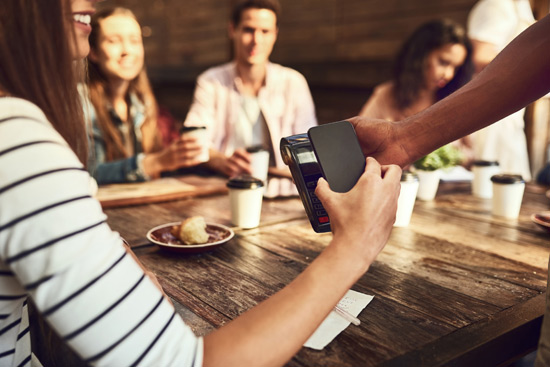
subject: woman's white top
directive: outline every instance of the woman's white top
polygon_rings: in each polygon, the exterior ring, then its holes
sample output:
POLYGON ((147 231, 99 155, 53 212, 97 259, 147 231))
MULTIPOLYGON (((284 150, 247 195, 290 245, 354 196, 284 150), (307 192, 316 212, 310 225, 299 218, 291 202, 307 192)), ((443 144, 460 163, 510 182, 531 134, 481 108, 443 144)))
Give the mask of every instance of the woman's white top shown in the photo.
POLYGON ((92 198, 89 175, 62 137, 55 130, 38 107, 27 101, 15 98, 0 98, 0 366, 29 366, 31 357, 26 300, 30 296, 45 319, 61 337, 89 364, 111 366, 198 366, 202 364, 202 339, 196 337, 175 312, 173 307, 127 252, 118 234, 110 229, 98 201, 92 198))

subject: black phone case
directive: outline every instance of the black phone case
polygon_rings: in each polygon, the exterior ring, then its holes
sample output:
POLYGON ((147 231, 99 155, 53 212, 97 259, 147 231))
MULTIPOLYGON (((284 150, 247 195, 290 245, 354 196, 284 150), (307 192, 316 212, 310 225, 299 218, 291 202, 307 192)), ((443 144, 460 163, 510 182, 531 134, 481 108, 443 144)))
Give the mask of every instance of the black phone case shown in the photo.
POLYGON ((323 175, 329 184, 330 188, 334 191, 342 193, 349 191, 356 183, 365 170, 365 158, 361 149, 357 136, 353 127, 349 121, 341 121, 320 125, 309 129, 308 135, 323 175))

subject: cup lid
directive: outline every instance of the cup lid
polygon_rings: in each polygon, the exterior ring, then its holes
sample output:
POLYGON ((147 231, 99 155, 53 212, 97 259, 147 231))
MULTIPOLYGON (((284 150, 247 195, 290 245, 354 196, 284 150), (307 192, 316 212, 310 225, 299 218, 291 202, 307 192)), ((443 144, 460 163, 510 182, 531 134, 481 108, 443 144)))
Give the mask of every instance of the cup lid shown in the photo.
POLYGON ((480 160, 476 160, 471 163, 475 166, 485 167, 490 166, 499 166, 499 165, 498 161, 492 161, 480 160))
POLYGON ((401 182, 411 182, 418 181, 418 175, 410 171, 406 170, 402 172, 401 178, 401 182))
POLYGON ((246 151, 249 153, 255 153, 263 151, 267 151, 266 150, 263 145, 254 145, 256 146, 251 146, 246 148, 246 151))
POLYGON ((521 175, 503 174, 497 174, 499 175, 494 175, 491 177, 491 181, 495 183, 502 184, 516 184, 523 183, 525 182, 522 177, 521 175))
POLYGON ((239 175, 228 180, 226 187, 234 189, 254 189, 259 188, 264 186, 263 181, 259 179, 249 175, 239 175))

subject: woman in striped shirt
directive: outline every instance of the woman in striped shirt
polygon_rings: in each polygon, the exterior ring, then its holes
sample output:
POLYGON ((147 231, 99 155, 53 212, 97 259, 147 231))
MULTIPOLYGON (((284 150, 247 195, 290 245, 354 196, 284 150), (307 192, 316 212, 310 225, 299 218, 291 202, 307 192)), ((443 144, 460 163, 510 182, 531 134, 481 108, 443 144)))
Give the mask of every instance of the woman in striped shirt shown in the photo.
POLYGON ((27 298, 32 297, 38 311, 61 338, 88 364, 114 366, 137 365, 173 366, 208 365, 281 365, 292 357, 355 281, 366 271, 386 242, 394 220, 401 171, 397 166, 382 167, 373 159, 368 158, 365 172, 354 189, 345 194, 333 193, 322 179, 316 192, 330 214, 335 238, 307 269, 283 290, 235 320, 204 338, 197 338, 175 312, 171 304, 128 252, 117 233, 110 230, 98 202, 91 197, 89 177, 82 163, 86 158, 86 141, 71 59, 82 58, 88 52, 87 37, 90 31, 89 21, 96 0, 2 0, 0 11, 0 366, 28 366, 32 364, 27 311, 27 298))

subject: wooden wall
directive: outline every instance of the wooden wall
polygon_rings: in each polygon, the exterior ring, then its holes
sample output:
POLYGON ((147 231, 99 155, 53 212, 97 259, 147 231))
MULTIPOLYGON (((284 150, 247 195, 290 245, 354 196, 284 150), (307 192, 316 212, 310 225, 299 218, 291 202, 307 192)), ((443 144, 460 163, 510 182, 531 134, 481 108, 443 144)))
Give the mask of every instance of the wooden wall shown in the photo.
MULTIPOLYGON (((447 17, 465 25, 468 12, 477 0, 280 0, 283 11, 280 21, 279 37, 272 56, 272 61, 292 67, 303 73, 309 82, 316 105, 319 121, 328 122, 356 115, 368 97, 373 86, 387 79, 394 54, 403 40, 421 23, 439 17, 447 17)), ((125 6, 134 10, 143 26, 148 70, 160 103, 170 109, 177 118, 184 119, 191 101, 196 76, 210 66, 230 61, 231 55, 231 45, 227 37, 227 29, 231 5, 235 0, 112 0, 98 5, 103 6, 116 4, 125 6)))

